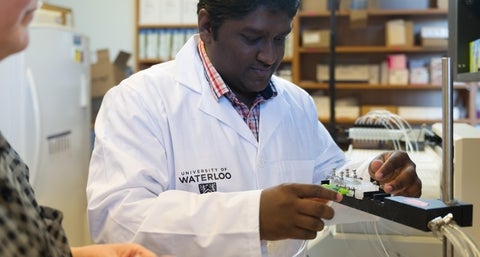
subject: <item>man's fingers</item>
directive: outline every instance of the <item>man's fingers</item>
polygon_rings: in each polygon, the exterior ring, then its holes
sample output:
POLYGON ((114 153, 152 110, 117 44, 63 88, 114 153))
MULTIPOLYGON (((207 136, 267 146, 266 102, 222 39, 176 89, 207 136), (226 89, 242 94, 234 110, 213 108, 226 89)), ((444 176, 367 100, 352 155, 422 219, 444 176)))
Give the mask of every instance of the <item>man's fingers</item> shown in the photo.
POLYGON ((291 184, 292 188, 300 198, 314 198, 319 199, 330 200, 338 202, 342 200, 342 195, 339 193, 335 191, 325 188, 324 187, 319 185, 301 184, 291 184))
POLYGON ((416 176, 408 176, 406 172, 402 174, 394 180, 384 185, 384 191, 391 194, 407 196, 414 197, 420 197, 421 193, 422 183, 420 179, 416 176))
POLYGON ((269 188, 263 190, 260 199, 260 238, 263 240, 277 240, 289 238, 302 239, 312 239, 316 237, 316 232, 323 229, 324 225, 324 219, 332 219, 334 215, 334 209, 328 205, 328 201, 340 201, 342 198, 341 194, 318 185, 306 184, 282 184, 277 186, 269 188))
POLYGON ((323 220, 307 216, 297 216, 296 219, 295 223, 298 228, 302 230, 305 230, 313 232, 317 232, 323 230, 323 229, 325 225, 323 221, 323 220))
POLYGON ((332 219, 334 215, 334 210, 328 204, 328 202, 324 204, 323 200, 319 201, 314 199, 302 199, 299 203, 299 207, 298 209, 300 214, 306 215, 314 218, 318 220, 319 219, 332 219))
POLYGON ((371 168, 373 172, 377 171, 383 164, 383 161, 378 159, 376 159, 372 161, 371 164, 371 168))

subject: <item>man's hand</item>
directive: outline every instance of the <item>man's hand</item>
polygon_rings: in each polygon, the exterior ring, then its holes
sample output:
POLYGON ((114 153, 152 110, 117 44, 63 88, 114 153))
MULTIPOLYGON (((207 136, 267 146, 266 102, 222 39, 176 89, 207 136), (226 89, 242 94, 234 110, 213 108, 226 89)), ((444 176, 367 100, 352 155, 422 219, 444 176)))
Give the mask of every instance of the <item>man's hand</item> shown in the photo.
POLYGON ((328 205, 329 200, 337 201, 341 201, 342 195, 334 191, 330 190, 318 185, 306 184, 283 184, 262 191, 260 202, 260 239, 265 240, 298 239, 314 239, 319 231, 324 228, 324 223, 322 219, 332 219, 334 215, 334 209, 328 205))
POLYGON ((385 192, 397 195, 413 197, 421 197, 422 184, 421 180, 417 176, 415 163, 411 161, 407 153, 402 151, 395 151, 393 152, 386 152, 376 157, 369 165, 369 175, 380 184, 385 192))

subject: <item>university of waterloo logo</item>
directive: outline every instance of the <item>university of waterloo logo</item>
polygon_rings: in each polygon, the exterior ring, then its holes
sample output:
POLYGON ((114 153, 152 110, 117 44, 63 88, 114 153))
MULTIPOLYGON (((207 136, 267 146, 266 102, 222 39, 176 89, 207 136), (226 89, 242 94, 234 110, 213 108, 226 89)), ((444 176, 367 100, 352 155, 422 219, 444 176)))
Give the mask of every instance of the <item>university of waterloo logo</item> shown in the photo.
POLYGON ((202 194, 214 192, 218 191, 217 190, 217 186, 215 182, 211 183, 209 183, 201 184, 197 185, 199 186, 199 192, 202 194))
POLYGON ((216 167, 212 168, 201 168, 183 171, 179 172, 178 177, 178 181, 182 184, 188 184, 192 185, 196 184, 198 185, 199 193, 203 194, 205 193, 216 192, 218 191, 217 182, 220 182, 232 179, 232 175, 229 171, 227 167, 216 167))

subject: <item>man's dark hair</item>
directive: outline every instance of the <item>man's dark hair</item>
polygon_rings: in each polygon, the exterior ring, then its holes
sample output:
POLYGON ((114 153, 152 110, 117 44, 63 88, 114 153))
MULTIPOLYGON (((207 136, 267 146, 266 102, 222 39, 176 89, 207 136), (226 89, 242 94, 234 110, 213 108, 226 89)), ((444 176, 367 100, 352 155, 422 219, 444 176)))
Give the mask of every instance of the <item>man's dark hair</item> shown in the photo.
POLYGON ((241 19, 243 18, 260 7, 263 7, 269 10, 286 12, 289 17, 293 19, 299 7, 299 0, 199 0, 197 7, 197 14, 201 9, 205 9, 208 13, 214 35, 223 22, 228 19, 241 19))

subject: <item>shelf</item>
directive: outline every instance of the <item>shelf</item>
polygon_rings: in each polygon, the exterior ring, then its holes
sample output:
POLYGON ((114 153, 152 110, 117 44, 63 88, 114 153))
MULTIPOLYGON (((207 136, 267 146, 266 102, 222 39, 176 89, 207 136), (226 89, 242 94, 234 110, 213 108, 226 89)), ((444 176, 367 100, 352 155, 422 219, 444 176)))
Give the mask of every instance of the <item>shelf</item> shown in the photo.
MULTIPOLYGON (((406 53, 425 53, 446 52, 448 47, 434 47, 412 46, 398 46, 394 47, 382 46, 338 46, 334 48, 336 53, 395 53, 399 52, 406 53)), ((325 47, 326 48, 300 47, 299 50, 300 53, 329 53, 329 48, 325 47)))
MULTIPOLYGON (((430 124, 439 123, 443 121, 436 119, 423 119, 419 120, 417 119, 411 120, 413 119, 408 119, 406 120, 409 124, 413 125, 430 124)), ((354 123, 356 119, 350 118, 336 118, 336 123, 341 124, 350 125, 354 123)), ((330 120, 329 118, 319 118, 319 119, 323 124, 327 124, 331 121, 330 120)), ((465 119, 456 119, 458 120, 454 120, 454 122, 464 123, 468 123, 469 121, 465 119)))
MULTIPOLYGON (((432 8, 427 9, 381 10, 377 9, 365 10, 367 20, 364 26, 354 27, 350 20, 352 12, 341 10, 334 13, 336 24, 334 37, 335 47, 302 47, 302 31, 311 30, 329 31, 332 13, 328 11, 300 11, 294 22, 294 55, 292 69, 293 82, 310 93, 315 94, 320 93, 325 96, 334 93, 336 99, 353 98, 363 105, 424 106, 441 106, 443 90, 442 86, 430 84, 422 85, 409 84, 401 85, 391 85, 385 84, 373 85, 366 82, 353 82, 335 81, 335 92, 331 92, 329 81, 317 81, 317 65, 328 65, 334 55, 334 65, 365 64, 380 65, 385 62, 389 54, 404 54, 408 60, 423 62, 429 73, 429 80, 438 80, 438 75, 431 75, 429 60, 446 56, 449 52, 449 46, 423 46, 418 37, 418 33, 423 26, 446 26, 451 10, 432 8), (413 22, 413 45, 407 46, 386 46, 386 26, 387 22, 394 19, 401 19, 413 22)), ((466 110, 466 118, 458 121, 470 123, 474 125, 479 122, 476 116, 475 101, 478 90, 468 83, 455 83, 454 87, 458 100, 466 110)), ((335 123, 348 125, 353 123, 355 119, 346 119, 337 114, 335 118, 335 123)), ((412 123, 417 124, 439 122, 439 120, 407 120, 412 123)), ((460 74, 460 76, 468 77, 470 81, 480 78, 480 74, 460 74)), ((389 78, 381 77, 378 81, 385 81, 389 78)), ((385 72, 380 71, 380 76, 384 76, 385 72)), ((328 118, 322 122, 331 122, 328 118)))
MULTIPOLYGON (((165 60, 153 58, 154 59, 138 59, 138 63, 150 65, 155 64, 162 62, 168 61, 170 60, 165 60)), ((284 58, 281 62, 285 64, 293 62, 293 58, 284 58)))
MULTIPOLYGON (((440 90, 443 88, 439 85, 371 85, 367 83, 343 83, 339 82, 335 84, 335 89, 340 90, 386 90, 384 91, 393 90, 440 90)), ((329 87, 328 83, 302 81, 299 84, 299 86, 305 89, 328 89, 329 87)), ((454 86, 455 89, 461 89, 468 90, 471 86, 464 84, 459 84, 454 86)))
MULTIPOLYGON (((430 8, 432 9, 414 10, 409 9, 407 10, 366 10, 367 16, 413 16, 426 15, 435 16, 439 15, 443 16, 448 14, 448 10, 444 9, 436 9, 430 8)), ((299 13, 299 17, 327 17, 331 15, 329 11, 313 12, 308 12, 302 11, 299 13)), ((348 17, 351 13, 348 11, 336 11, 336 17, 348 17)))
MULTIPOLYGON (((334 55, 338 64, 360 63, 365 64, 382 64, 390 54, 404 54, 410 59, 428 59, 450 55, 450 41, 448 46, 422 46, 417 38, 414 38, 414 46, 386 46, 385 23, 393 19, 402 19, 412 21, 414 25, 414 30, 417 35, 420 27, 432 24, 445 24, 453 14, 452 10, 431 8, 426 9, 383 10, 379 9, 365 10, 367 17, 366 27, 351 29, 350 16, 353 12, 341 10, 335 12, 336 26, 334 55)), ((326 95, 330 94, 328 81, 316 82, 317 65, 326 65, 330 59, 330 47, 302 47, 302 31, 309 29, 320 30, 329 30, 331 14, 329 10, 312 12, 299 11, 293 22, 291 42, 291 54, 285 55, 281 63, 280 70, 290 70, 289 79, 302 88, 312 93, 317 90, 326 95)), ((442 87, 438 85, 372 85, 367 82, 335 82, 336 98, 347 97, 356 97, 361 104, 382 105, 417 105, 440 106, 441 102, 442 87)), ((456 82, 454 88, 459 98, 467 110, 467 119, 460 120, 474 125, 480 122, 476 116, 476 97, 479 89, 471 83, 460 84, 456 82)), ((182 29, 196 29, 198 24, 138 24, 138 4, 140 0, 136 0, 137 14, 137 23, 135 28, 136 38, 136 48, 138 49, 138 34, 139 30, 182 29)), ((458 70, 458 74, 454 73, 454 77, 466 82, 480 81, 480 73, 464 73, 466 70, 458 70)), ((465 33, 465 31, 479 35, 476 31, 471 29, 476 23, 466 23, 455 28, 455 32, 449 29, 449 37, 456 37, 458 33, 465 33)), ((156 58, 140 59, 136 56, 137 69, 143 69, 166 60, 156 58)), ((355 120, 336 117, 336 124, 352 124, 355 120)), ((416 120, 408 122, 416 124, 439 122, 438 120, 416 120)), ((461 44, 468 42, 469 38, 463 38, 461 44)), ((324 119, 325 123, 330 119, 324 119)), ((466 11, 462 9, 460 13, 466 11)))

